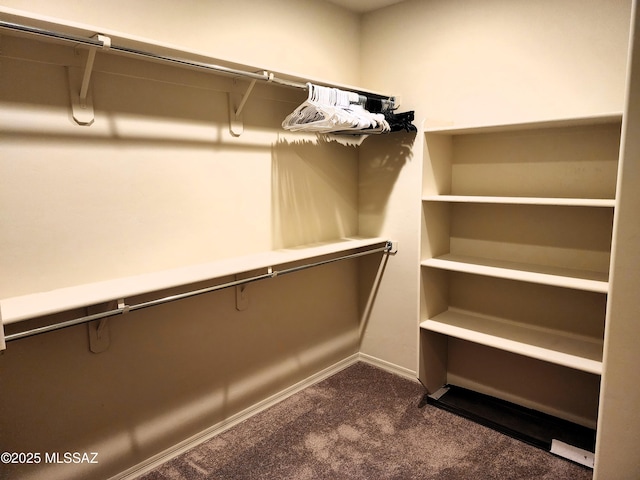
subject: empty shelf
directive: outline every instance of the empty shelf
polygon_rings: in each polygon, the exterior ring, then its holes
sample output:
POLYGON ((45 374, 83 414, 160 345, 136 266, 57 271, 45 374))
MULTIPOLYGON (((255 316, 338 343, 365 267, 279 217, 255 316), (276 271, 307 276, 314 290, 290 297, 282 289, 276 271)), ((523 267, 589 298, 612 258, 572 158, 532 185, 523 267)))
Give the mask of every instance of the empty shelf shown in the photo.
POLYGON ((423 197, 423 201, 437 202, 474 203, 509 204, 534 205, 563 206, 605 207, 611 208, 615 206, 615 199, 571 198, 531 197, 497 196, 452 195, 431 195, 423 197))
POLYGON ((602 354, 603 344, 602 340, 555 330, 547 329, 476 314, 451 308, 445 312, 421 323, 421 328, 430 331, 533 358, 598 375, 602 375, 602 354))
POLYGON ((195 265, 139 275, 85 284, 8 298, 0 300, 3 325, 46 315, 142 294, 251 271, 322 256, 340 253, 385 243, 386 239, 376 238, 348 238, 325 243, 271 251, 195 265))
POLYGON ((420 265, 447 270, 502 278, 574 289, 604 293, 608 293, 608 283, 607 274, 596 272, 529 264, 448 254, 439 257, 423 260, 420 265))
POLYGON ((516 123, 511 123, 488 125, 457 125, 427 127, 424 131, 429 134, 443 134, 450 135, 463 134, 486 133, 537 129, 548 128, 568 127, 590 125, 620 123, 622 120, 622 113, 615 112, 598 115, 555 119, 516 123))

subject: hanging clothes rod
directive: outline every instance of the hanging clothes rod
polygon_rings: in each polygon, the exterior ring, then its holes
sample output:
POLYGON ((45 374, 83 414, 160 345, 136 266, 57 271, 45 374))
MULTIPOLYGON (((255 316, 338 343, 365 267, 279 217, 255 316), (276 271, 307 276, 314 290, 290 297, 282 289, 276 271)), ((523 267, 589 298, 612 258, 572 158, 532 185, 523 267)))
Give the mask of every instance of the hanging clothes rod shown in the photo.
POLYGON ((270 268, 267 273, 218 285, 182 293, 132 305, 126 305, 123 301, 119 303, 118 308, 57 323, 27 330, 7 335, 3 338, 7 342, 41 334, 85 323, 155 306, 224 289, 238 286, 301 271, 307 269, 340 261, 378 253, 393 253, 393 242, 387 241, 384 246, 360 252, 350 254, 276 271, 270 268))
MULTIPOLYGON (((141 57, 147 59, 228 75, 244 77, 254 80, 259 80, 299 89, 308 90, 308 82, 298 82, 276 77, 272 72, 255 73, 214 64, 189 60, 177 57, 163 55, 112 44, 108 50, 131 56, 141 57)), ((90 38, 78 36, 0 20, 0 28, 26 33, 48 38, 96 48, 102 48, 104 43, 97 38, 90 38)), ((378 94, 359 90, 352 90, 358 93, 374 98, 389 99, 393 98, 378 94)))

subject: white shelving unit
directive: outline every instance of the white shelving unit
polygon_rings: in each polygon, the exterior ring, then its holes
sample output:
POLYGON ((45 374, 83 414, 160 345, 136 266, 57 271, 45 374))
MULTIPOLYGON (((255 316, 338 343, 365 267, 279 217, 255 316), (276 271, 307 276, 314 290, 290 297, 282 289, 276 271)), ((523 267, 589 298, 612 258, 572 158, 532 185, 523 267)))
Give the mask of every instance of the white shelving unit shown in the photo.
POLYGON ((588 117, 497 125, 426 128, 425 133, 425 164, 423 182, 422 274, 420 379, 432 393, 453 379, 460 385, 594 427, 596 420, 599 377, 602 373, 604 308, 609 287, 608 276, 622 114, 608 114, 588 117), (536 398, 529 398, 531 378, 537 378, 535 371, 549 364, 559 366, 558 380, 549 379, 548 386, 537 385, 536 398), (477 357, 476 346, 465 351, 465 345, 483 345, 490 360, 477 357), (516 353, 528 369, 522 372, 508 360, 516 353), (563 383, 582 390, 558 395, 557 385, 563 383), (483 372, 476 365, 499 366, 500 371, 483 372))

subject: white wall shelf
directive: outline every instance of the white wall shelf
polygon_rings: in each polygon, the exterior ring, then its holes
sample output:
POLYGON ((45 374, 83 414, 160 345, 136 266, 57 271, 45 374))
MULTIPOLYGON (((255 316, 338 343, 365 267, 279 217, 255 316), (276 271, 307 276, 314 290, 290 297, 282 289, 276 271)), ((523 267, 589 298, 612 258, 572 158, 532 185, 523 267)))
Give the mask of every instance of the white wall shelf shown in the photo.
POLYGON ((567 118, 509 123, 480 125, 450 125, 426 127, 423 132, 431 134, 459 135, 515 131, 530 130, 537 130, 547 128, 555 128, 596 125, 622 122, 622 112, 611 112, 601 114, 567 118))
POLYGON ((448 254, 422 261, 422 266, 446 270, 494 277, 561 287, 603 293, 608 291, 607 275, 603 273, 528 264, 448 254))
POLYGON ((463 311, 450 307, 447 311, 421 323, 421 328, 430 331, 514 353, 598 375, 602 373, 602 340, 549 329, 537 328, 524 324, 463 311))
POLYGON ((242 99, 230 99, 230 127, 236 137, 242 132, 242 122, 241 111, 257 80, 269 84, 275 84, 298 89, 307 90, 307 83, 312 83, 337 88, 347 89, 363 95, 390 101, 391 105, 395 105, 395 97, 356 87, 284 73, 269 71, 253 66, 240 64, 223 59, 213 58, 203 52, 195 51, 156 41, 90 25, 64 21, 50 17, 35 15, 28 12, 0 6, 0 31, 19 36, 31 36, 52 43, 67 43, 75 48, 82 47, 88 49, 88 61, 82 66, 83 74, 72 72, 69 86, 71 95, 73 117, 79 125, 91 125, 94 121, 93 108, 89 91, 89 87, 94 58, 97 51, 132 57, 150 62, 167 64, 185 69, 197 70, 215 74, 247 79, 251 82, 243 94, 242 99))
POLYGON ((434 202, 467 203, 503 204, 526 205, 572 206, 613 208, 615 205, 615 199, 599 199, 577 198, 524 197, 504 196, 459 195, 429 195, 423 197, 423 201, 434 202))
POLYGON ((344 253, 387 243, 384 238, 345 238, 337 241, 277 250, 173 269, 63 288, 8 298, 0 300, 0 308, 3 324, 9 324, 29 319, 147 293, 159 291, 251 271, 270 268, 274 266, 297 262, 329 255, 344 253))

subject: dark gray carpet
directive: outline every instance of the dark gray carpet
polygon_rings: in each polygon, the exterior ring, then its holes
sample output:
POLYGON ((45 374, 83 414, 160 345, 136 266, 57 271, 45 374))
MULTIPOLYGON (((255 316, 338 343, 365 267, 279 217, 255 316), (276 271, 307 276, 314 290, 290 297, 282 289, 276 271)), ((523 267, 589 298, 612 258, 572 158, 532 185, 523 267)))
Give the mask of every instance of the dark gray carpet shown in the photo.
POLYGON ((346 480, 351 479, 498 480, 591 480, 592 471, 430 405, 419 406, 425 390, 421 385, 363 363, 359 363, 293 396, 142 476, 139 480, 202 480, 317 479, 346 480))

